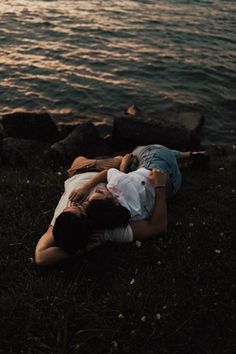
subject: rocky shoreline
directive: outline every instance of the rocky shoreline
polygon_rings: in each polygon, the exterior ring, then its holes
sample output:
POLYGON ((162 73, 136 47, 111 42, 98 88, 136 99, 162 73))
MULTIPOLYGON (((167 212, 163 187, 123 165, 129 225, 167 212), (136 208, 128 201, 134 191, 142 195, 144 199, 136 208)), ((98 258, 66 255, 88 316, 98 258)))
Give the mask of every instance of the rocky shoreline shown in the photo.
POLYGON ((79 120, 74 122, 63 122, 55 123, 48 113, 26 112, 16 112, 2 116, 0 123, 0 160, 2 164, 19 165, 25 165, 35 160, 39 160, 43 165, 58 166, 68 166, 76 156, 83 155, 89 158, 100 156, 111 156, 117 154, 126 152, 138 145, 144 145, 156 143, 164 145, 168 147, 182 150, 193 149, 199 149, 201 144, 201 131, 204 121, 204 117, 201 113, 196 111, 188 112, 175 112, 171 111, 159 114, 158 117, 148 117, 144 115, 134 105, 127 109, 126 113, 113 119, 113 122, 108 122, 104 120, 99 122, 88 119, 79 120))

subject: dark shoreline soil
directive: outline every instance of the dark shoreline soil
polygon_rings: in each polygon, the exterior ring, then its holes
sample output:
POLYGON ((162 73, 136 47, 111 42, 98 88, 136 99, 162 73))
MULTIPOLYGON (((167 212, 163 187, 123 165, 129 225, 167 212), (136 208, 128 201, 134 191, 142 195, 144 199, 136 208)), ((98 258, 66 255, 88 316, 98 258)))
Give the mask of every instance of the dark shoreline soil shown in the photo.
POLYGON ((75 264, 70 264, 43 271, 38 269, 33 262, 34 247, 39 238, 46 229, 61 193, 66 175, 62 169, 54 170, 37 166, 22 168, 3 166, 0 173, 1 185, 1 254, 0 258, 1 270, 1 337, 0 352, 5 353, 179 353, 218 353, 233 354, 235 347, 235 262, 236 158, 235 154, 227 157, 219 153, 213 156, 209 168, 191 167, 183 167, 183 186, 181 191, 169 204, 169 225, 167 235, 139 245, 107 245, 75 264))

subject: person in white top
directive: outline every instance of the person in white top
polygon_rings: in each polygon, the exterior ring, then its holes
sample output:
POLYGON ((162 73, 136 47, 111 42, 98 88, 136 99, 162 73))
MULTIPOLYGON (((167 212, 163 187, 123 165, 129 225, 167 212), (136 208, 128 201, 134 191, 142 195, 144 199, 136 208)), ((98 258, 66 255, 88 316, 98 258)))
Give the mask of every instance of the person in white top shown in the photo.
MULTIPOLYGON (((155 201, 152 216, 146 220, 131 222, 125 227, 112 230, 106 230, 102 232, 95 242, 91 242, 86 248, 89 251, 105 241, 122 242, 132 242, 136 240, 143 241, 155 235, 166 232, 167 224, 166 198, 164 188, 166 177, 161 171, 155 170, 150 173, 150 180, 155 186, 155 195, 159 197, 154 199, 155 201)), ((35 264, 43 266, 48 266, 71 258, 71 253, 60 247, 56 243, 53 234, 53 227, 57 213, 60 213, 60 209, 66 211, 66 210, 80 213, 81 211, 77 205, 69 202, 69 197, 71 190, 67 187, 71 184, 67 181, 65 182, 66 186, 65 191, 55 211, 55 214, 50 224, 46 233, 42 235, 36 246, 35 253, 35 264), (71 205, 68 208, 67 205, 71 205)), ((77 178, 77 188, 81 182, 81 175, 84 184, 84 178, 87 177, 87 184, 91 178, 91 172, 78 175, 73 179, 73 183, 77 178)), ((95 189, 91 194, 91 198, 101 196, 105 197, 105 188, 98 189, 100 190, 95 189)), ((98 172, 93 174, 99 176, 98 172)))
MULTIPOLYGON (((166 232, 167 228, 166 188, 166 184, 170 183, 168 174, 157 168, 152 168, 151 172, 144 168, 138 170, 129 174, 125 174, 114 169, 102 173, 90 172, 75 175, 65 181, 65 191, 59 202, 50 225, 47 231, 40 239, 36 247, 35 254, 35 262, 39 265, 50 265, 70 258, 72 253, 76 253, 78 249, 85 249, 90 250, 94 248, 102 242, 110 241, 117 242, 132 242, 136 240, 143 241, 149 238, 166 232), (81 196, 81 189, 84 195, 84 189, 91 191, 86 198, 89 205, 102 199, 112 199, 124 205, 129 211, 130 223, 126 227, 100 231, 96 241, 88 242, 92 232, 85 214, 91 212, 90 205, 82 206, 76 202, 81 196), (82 221, 82 227, 80 223, 80 231, 83 230, 84 235, 80 235, 82 240, 80 245, 73 251, 73 244, 68 236, 68 249, 61 247, 59 242, 55 242, 55 237, 53 233, 55 230, 55 220, 58 220, 64 213, 79 217, 73 219, 71 227, 74 227, 74 219, 82 221), (101 174, 108 177, 108 190, 101 185, 91 190, 92 187, 101 181, 101 174), (122 184, 131 188, 126 188, 129 194, 125 196, 126 193, 117 193, 122 184)), ((132 161, 132 156, 129 154, 124 157, 124 168, 132 161)), ((190 153, 182 153, 182 157, 188 157, 190 153)), ((101 223, 100 217, 96 220, 101 223)))

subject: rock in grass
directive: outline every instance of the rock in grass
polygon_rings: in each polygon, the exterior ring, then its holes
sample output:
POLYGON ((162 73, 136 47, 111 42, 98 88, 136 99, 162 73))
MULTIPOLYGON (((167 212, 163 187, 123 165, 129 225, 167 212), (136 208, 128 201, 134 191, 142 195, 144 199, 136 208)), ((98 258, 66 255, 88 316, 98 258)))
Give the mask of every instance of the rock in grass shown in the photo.
POLYGON ((34 140, 51 141, 56 141, 59 137, 58 130, 56 125, 48 113, 14 112, 16 113, 8 114, 3 116, 1 122, 8 136, 17 138, 34 140))
POLYGON ((198 112, 165 112, 154 118, 146 117, 120 117, 114 119, 113 131, 112 135, 115 145, 129 148, 136 145, 140 145, 155 144, 155 143, 164 145, 170 148, 185 149, 198 146, 200 143, 200 131, 203 121, 203 115, 198 112))
POLYGON ((74 158, 80 155, 82 155, 88 158, 92 158, 98 156, 110 155, 111 151, 107 144, 100 137, 95 127, 91 121, 89 121, 79 125, 64 139, 57 142, 50 147, 49 153, 49 157, 53 163, 57 165, 62 164, 67 164, 71 163, 74 158))

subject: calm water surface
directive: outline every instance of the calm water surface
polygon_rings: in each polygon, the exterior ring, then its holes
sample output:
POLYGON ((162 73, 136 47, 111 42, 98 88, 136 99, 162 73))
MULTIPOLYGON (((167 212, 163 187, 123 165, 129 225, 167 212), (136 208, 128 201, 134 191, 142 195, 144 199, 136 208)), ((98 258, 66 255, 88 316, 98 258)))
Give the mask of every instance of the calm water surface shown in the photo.
POLYGON ((46 109, 56 120, 60 117, 73 118, 78 114, 99 118, 105 117, 109 119, 121 113, 129 104, 136 104, 145 112, 152 114, 160 110, 174 107, 196 109, 205 113, 204 142, 235 144, 236 121, 235 117, 236 105, 236 2, 232 0, 158 0, 108 0, 104 1, 92 0, 50 0, 8 0, 2 0, 0 8, 0 114, 20 109, 28 111, 46 109))

